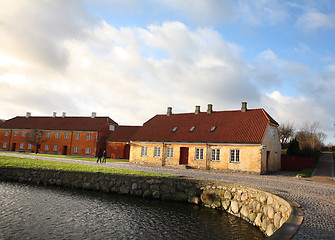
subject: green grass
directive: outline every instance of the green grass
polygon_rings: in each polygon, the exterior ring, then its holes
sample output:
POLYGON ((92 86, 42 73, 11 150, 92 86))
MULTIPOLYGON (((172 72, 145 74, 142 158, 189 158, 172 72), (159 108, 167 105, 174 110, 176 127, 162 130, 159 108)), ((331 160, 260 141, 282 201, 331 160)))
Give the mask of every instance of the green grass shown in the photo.
POLYGON ((297 177, 310 177, 313 172, 314 168, 306 168, 302 170, 297 174, 297 177))
MULTIPOLYGON (((93 162, 98 160, 97 159, 96 157, 75 156, 73 155, 62 155, 44 154, 40 154, 39 152, 38 156, 50 157, 59 158, 66 158, 74 160, 91 161, 93 162)), ((115 159, 107 158, 107 162, 129 162, 129 160, 123 159, 115 159)), ((21 153, 23 154, 36 155, 35 153, 21 153)))
POLYGON ((130 175, 146 176, 165 177, 177 177, 173 175, 155 173, 139 171, 132 170, 118 169, 105 167, 95 166, 81 165, 83 164, 67 163, 45 160, 41 160, 25 158, 14 157, 8 156, 0 156, 0 167, 26 168, 39 169, 44 169, 62 171, 83 172, 87 172, 98 173, 96 172, 105 173, 115 174, 130 175))

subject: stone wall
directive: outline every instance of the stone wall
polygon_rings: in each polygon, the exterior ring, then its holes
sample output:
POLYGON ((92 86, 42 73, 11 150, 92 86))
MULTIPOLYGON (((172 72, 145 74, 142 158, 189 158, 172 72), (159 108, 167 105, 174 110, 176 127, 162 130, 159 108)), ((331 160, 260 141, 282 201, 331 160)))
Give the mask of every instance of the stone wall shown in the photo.
POLYGON ((287 201, 277 196, 267 192, 252 188, 223 182, 213 182, 198 180, 179 178, 166 178, 123 175, 96 173, 70 172, 37 169, 5 168, 0 168, 0 180, 32 183, 36 184, 51 185, 99 191, 130 195, 147 198, 153 198, 168 201, 172 201, 189 202, 195 204, 202 204, 209 207, 227 211, 232 214, 242 218, 261 229, 266 236, 270 236, 285 223, 291 214, 293 209, 287 201))

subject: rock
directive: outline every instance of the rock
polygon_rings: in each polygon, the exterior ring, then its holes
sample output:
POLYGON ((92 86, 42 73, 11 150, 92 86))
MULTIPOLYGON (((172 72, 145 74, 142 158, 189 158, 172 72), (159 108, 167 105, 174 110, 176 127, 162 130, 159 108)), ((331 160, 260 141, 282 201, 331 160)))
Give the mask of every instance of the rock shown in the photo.
POLYGON ((265 219, 264 217, 261 225, 261 229, 264 231, 268 231, 267 230, 269 223, 268 219, 265 217, 265 219))
POLYGON ((123 186, 120 187, 120 193, 123 194, 128 194, 130 190, 129 189, 128 187, 123 185, 123 186))
POLYGON ((231 210, 234 211, 232 212, 236 214, 239 213, 239 206, 237 201, 231 201, 231 210))
POLYGON ((275 212, 273 207, 272 206, 268 206, 267 213, 267 214, 269 218, 269 219, 273 219, 274 217, 275 212))
POLYGON ((221 202, 223 209, 224 207, 224 211, 225 210, 229 209, 230 205, 230 201, 228 200, 224 201, 222 201, 222 204, 221 202))
POLYGON ((164 201, 170 201, 172 199, 172 195, 167 193, 165 194, 163 194, 161 199, 164 201))
POLYGON ((265 235, 266 234, 267 236, 271 236, 274 232, 274 225, 273 224, 269 224, 266 229, 265 235))
POLYGON ((214 200, 211 206, 211 207, 216 208, 220 208, 221 206, 221 200, 218 198, 214 199, 214 200))
POLYGON ((159 191, 153 191, 152 194, 153 198, 158 199, 159 199, 161 195, 159 191))
POLYGON ((138 189, 138 187, 137 183, 133 183, 131 189, 134 190, 138 189))
POLYGON ((148 189, 144 191, 143 196, 145 198, 151 198, 152 197, 152 193, 151 190, 148 189))
POLYGON ((258 213, 254 222, 256 226, 260 227, 262 224, 262 216, 263 214, 262 213, 258 213))
POLYGON ((273 204, 274 201, 272 197, 270 195, 267 200, 267 205, 269 205, 273 204))
POLYGON ((188 202, 190 203, 199 204, 200 203, 200 199, 199 198, 195 196, 192 196, 188 198, 188 202))
POLYGON ((241 197, 241 201, 243 201, 243 202, 247 200, 248 199, 248 195, 245 193, 243 193, 241 197))
POLYGON ((232 199, 232 195, 230 191, 226 190, 224 194, 224 199, 232 200, 230 199, 232 199))
POLYGON ((248 219, 252 222, 254 222, 256 218, 257 214, 256 216, 256 213, 252 213, 254 212, 250 213, 248 216, 248 219))
POLYGON ((188 200, 188 196, 183 192, 177 192, 175 195, 175 199, 176 201, 185 202, 188 200))
POLYGON ((240 212, 242 216, 247 217, 248 217, 249 213, 249 212, 246 206, 244 206, 242 207, 240 212))
POLYGON ((267 199, 266 198, 265 196, 260 196, 260 198, 259 199, 262 204, 265 204, 267 199))
POLYGON ((281 218, 281 214, 282 213, 278 212, 274 215, 274 225, 277 229, 278 228, 282 225, 280 225, 281 218))
POLYGON ((205 204, 203 205, 211 206, 215 198, 215 192, 213 191, 204 191, 201 195, 201 201, 205 204))

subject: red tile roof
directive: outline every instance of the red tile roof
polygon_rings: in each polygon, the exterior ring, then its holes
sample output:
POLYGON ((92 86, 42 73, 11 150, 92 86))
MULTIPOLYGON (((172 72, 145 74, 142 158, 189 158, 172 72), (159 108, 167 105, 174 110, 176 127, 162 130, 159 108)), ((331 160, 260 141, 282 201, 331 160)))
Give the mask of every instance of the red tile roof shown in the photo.
POLYGON ((111 131, 107 141, 112 142, 129 142, 134 135, 141 127, 139 126, 116 126, 114 131, 111 131))
POLYGON ((262 109, 248 109, 245 113, 239 110, 235 111, 215 111, 209 114, 202 112, 198 114, 193 113, 173 114, 169 116, 165 115, 157 115, 145 123, 134 136, 131 140, 136 141, 147 141, 170 142, 194 142, 229 143, 261 143, 268 124, 271 123, 277 126, 280 125, 267 113, 262 109), (190 132, 191 127, 195 127, 194 131, 190 132), (214 131, 210 131, 212 127, 216 127, 214 131), (177 127, 177 131, 173 132, 174 127, 177 127))
POLYGON ((89 131, 97 131, 101 129, 106 123, 113 124, 118 124, 108 117, 96 117, 94 118, 88 117, 31 117, 27 118, 18 116, 8 120, 0 125, 0 128, 5 129, 34 129, 57 130, 66 130, 89 131))

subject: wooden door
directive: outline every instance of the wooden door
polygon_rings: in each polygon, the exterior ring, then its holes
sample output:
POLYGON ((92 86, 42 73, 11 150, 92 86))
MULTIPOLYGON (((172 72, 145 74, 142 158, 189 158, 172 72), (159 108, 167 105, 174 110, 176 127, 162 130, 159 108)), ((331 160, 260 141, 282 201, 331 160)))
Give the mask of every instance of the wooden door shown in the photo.
POLYGON ((63 155, 67 155, 67 151, 68 147, 67 146, 63 146, 63 155))
POLYGON ((188 162, 189 148, 187 147, 181 147, 180 150, 180 157, 179 164, 188 164, 188 162))

